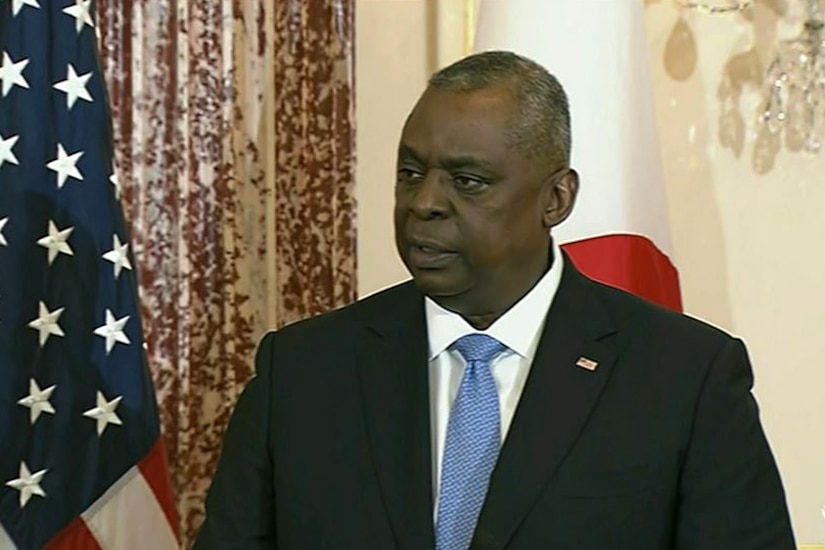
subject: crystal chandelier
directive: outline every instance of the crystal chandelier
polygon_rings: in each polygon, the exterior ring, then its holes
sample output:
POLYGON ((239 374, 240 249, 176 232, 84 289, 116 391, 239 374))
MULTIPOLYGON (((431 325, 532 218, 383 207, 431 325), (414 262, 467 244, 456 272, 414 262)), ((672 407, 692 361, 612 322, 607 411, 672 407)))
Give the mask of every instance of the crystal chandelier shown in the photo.
POLYGON ((714 14, 719 13, 723 13, 735 11, 741 11, 750 6, 754 0, 677 0, 677 4, 685 8, 694 9, 705 12, 714 14))
POLYGON ((825 138, 825 28, 818 0, 808 0, 808 17, 800 34, 796 38, 779 42, 776 55, 768 68, 764 96, 756 145, 755 167, 760 171, 759 155, 778 150, 783 134, 785 147, 791 151, 803 151, 813 154, 818 153, 825 138))

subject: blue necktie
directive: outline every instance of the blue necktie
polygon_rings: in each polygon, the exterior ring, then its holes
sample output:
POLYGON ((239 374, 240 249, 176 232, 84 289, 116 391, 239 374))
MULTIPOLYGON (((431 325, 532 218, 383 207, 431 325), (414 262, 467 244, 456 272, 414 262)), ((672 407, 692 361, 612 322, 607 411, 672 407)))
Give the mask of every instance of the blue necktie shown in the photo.
POLYGON ((458 392, 450 413, 442 464, 436 533, 436 550, 465 550, 469 547, 486 494, 491 474, 497 459, 500 447, 500 415, 497 389, 490 368, 490 361, 507 348, 489 335, 471 334, 458 339, 453 345, 464 358, 467 363, 458 392))

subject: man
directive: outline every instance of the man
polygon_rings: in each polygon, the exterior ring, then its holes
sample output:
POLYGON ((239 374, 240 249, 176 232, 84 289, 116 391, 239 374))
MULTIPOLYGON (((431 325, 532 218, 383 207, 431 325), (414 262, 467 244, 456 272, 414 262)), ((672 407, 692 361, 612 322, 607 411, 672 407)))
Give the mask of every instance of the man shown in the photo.
POLYGON ((570 214, 578 187, 577 174, 569 167, 570 125, 566 98, 560 84, 540 66, 510 52, 489 52, 469 57, 435 74, 406 122, 398 150, 395 222, 397 249, 414 279, 342 309, 266 335, 257 354, 257 374, 240 399, 226 437, 222 458, 207 501, 207 517, 196 548, 362 549, 714 549, 790 549, 794 547, 782 486, 751 395, 752 374, 743 343, 703 324, 584 278, 551 240, 550 230, 570 214))

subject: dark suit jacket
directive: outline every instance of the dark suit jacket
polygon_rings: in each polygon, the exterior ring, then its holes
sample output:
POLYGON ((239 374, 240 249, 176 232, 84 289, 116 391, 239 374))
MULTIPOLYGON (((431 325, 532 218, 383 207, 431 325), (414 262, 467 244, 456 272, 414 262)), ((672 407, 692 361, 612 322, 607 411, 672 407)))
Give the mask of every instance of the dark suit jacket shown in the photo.
MULTIPOLYGON (((669 312, 583 277, 568 260, 525 387, 495 470, 473 541, 472 549, 726 549, 792 549, 794 544, 780 478, 759 421, 757 406, 751 395, 752 374, 743 343, 701 322, 669 312), (581 356, 599 362, 593 372, 575 365, 581 356)), ((407 282, 345 308, 266 335, 257 353, 257 374, 239 400, 225 439, 222 457, 207 500, 207 515, 196 549, 430 549, 434 548, 427 345, 423 295, 407 282)))

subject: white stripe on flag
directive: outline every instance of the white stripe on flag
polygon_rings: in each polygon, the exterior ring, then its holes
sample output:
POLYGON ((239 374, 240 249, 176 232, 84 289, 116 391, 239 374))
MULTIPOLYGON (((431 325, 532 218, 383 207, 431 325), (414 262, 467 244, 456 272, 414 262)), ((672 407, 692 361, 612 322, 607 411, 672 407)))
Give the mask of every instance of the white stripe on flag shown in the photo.
POLYGON ((16 547, 9 537, 7 533, 0 522, 0 550, 16 550, 16 547))
POLYGON ((149 548, 160 550, 175 550, 179 548, 176 538, 152 490, 137 467, 133 467, 87 510, 82 515, 83 519, 103 550, 135 550, 149 548))

